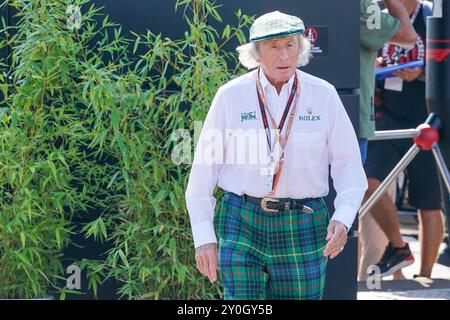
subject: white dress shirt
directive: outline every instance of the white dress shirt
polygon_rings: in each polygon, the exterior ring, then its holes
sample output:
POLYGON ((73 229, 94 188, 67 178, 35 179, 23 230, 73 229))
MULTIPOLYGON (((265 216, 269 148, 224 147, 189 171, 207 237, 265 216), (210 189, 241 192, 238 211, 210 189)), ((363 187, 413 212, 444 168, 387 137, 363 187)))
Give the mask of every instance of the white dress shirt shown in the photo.
MULTIPOLYGON (((252 71, 231 81, 220 87, 216 94, 204 123, 197 145, 186 193, 186 203, 190 218, 195 248, 203 244, 217 242, 213 222, 216 200, 212 194, 217 184, 221 189, 240 195, 245 194, 255 197, 265 197, 269 190, 267 172, 270 156, 258 101, 256 86, 256 71, 252 71)), ((284 165, 275 197, 297 199, 323 197, 328 194, 329 165, 331 165, 331 174, 337 194, 334 202, 335 211, 331 219, 340 221, 350 229, 358 210, 367 187, 367 181, 362 165, 358 142, 351 123, 335 88, 328 82, 301 71, 297 70, 301 93, 296 105, 296 111, 289 139, 286 145, 284 165)), ((261 71, 261 82, 269 109, 278 125, 290 94, 294 76, 283 86, 279 95, 261 71)), ((287 126, 288 118, 283 130, 283 136, 287 126)), ((276 133, 272 130, 272 142, 276 133)))

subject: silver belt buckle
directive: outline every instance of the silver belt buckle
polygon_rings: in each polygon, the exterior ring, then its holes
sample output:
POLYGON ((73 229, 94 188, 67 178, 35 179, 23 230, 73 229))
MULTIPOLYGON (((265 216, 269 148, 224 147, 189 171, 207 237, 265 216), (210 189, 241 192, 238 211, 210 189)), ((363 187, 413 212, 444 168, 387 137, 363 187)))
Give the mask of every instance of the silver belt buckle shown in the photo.
POLYGON ((308 206, 304 205, 303 205, 301 210, 302 212, 310 214, 314 212, 312 208, 308 206))
POLYGON ((267 206, 268 202, 279 202, 279 200, 274 198, 266 197, 264 197, 261 202, 261 208, 266 212, 277 212, 280 210, 273 209, 269 209, 267 206))

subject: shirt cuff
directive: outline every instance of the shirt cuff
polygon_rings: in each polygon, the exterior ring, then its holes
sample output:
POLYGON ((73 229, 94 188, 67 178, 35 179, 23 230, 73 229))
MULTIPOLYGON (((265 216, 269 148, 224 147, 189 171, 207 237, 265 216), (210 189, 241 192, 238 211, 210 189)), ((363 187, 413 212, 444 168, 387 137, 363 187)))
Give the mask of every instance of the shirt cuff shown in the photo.
POLYGON ((335 220, 340 222, 344 224, 347 228, 349 232, 353 223, 356 217, 357 211, 357 209, 350 207, 346 206, 342 206, 338 208, 337 208, 334 213, 331 219, 331 220, 335 220))
POLYGON ((205 221, 200 223, 195 224, 191 224, 191 225, 195 248, 197 248, 202 245, 204 244, 211 243, 217 243, 214 227, 212 222, 205 221))

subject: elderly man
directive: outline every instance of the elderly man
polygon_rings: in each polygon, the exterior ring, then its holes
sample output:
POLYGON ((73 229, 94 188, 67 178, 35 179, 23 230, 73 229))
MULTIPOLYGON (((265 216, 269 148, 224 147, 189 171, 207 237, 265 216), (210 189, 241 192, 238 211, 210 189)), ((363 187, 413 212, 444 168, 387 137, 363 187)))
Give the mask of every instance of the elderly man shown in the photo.
POLYGON ((257 69, 233 80, 219 88, 205 121, 197 146, 186 193, 186 202, 190 217, 196 251, 196 261, 199 271, 213 282, 217 279, 217 269, 223 282, 225 299, 321 299, 323 295, 327 259, 336 257, 343 249, 347 239, 347 233, 353 222, 367 186, 355 133, 335 88, 325 81, 296 69, 308 63, 310 44, 303 36, 304 25, 301 19, 275 11, 257 18, 250 30, 250 43, 238 48, 240 61, 245 67, 257 69), (323 198, 328 194, 329 165, 337 194, 334 213, 331 220, 323 198), (213 192, 216 184, 226 192, 217 207, 213 192))

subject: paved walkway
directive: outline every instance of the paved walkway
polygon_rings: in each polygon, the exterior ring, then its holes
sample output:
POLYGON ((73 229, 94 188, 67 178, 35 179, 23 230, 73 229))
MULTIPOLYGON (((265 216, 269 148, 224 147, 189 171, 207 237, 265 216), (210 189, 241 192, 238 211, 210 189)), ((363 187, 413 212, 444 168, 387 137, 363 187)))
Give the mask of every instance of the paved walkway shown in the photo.
POLYGON ((392 280, 388 277, 381 281, 379 288, 370 290, 366 282, 358 282, 358 300, 450 300, 450 255, 449 250, 445 244, 442 244, 440 248, 440 256, 437 263, 434 266, 431 279, 425 278, 419 278, 413 279, 413 275, 419 273, 420 265, 420 248, 418 240, 409 236, 406 240, 410 242, 410 247, 417 261, 412 265, 402 270, 407 280, 392 280))

